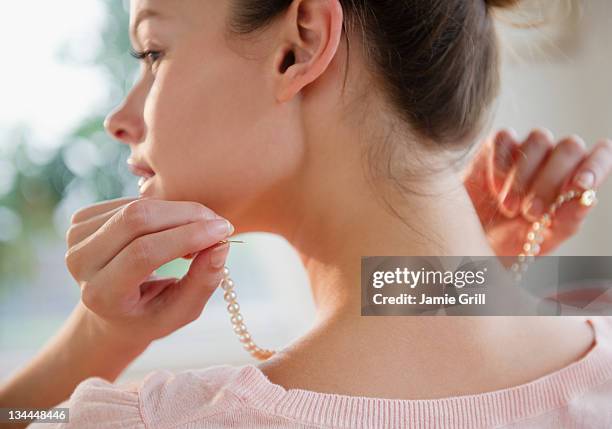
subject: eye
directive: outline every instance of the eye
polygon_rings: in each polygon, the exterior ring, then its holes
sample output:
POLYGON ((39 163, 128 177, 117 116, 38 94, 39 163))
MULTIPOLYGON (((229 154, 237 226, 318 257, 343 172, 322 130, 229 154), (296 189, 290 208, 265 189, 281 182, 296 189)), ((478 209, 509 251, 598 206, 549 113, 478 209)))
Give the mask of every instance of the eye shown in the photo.
POLYGON ((156 63, 159 59, 163 52, 153 50, 137 51, 130 49, 130 55, 139 60, 139 61, 143 61, 152 65, 156 63))

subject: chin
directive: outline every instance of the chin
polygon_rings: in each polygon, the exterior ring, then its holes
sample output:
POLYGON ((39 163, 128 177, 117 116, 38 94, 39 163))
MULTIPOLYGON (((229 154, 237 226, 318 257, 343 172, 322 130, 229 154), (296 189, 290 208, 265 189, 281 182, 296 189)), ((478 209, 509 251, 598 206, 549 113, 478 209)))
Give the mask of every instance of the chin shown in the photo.
POLYGON ((139 190, 140 196, 142 197, 153 198, 158 200, 171 201, 190 201, 189 196, 181 192, 176 192, 176 189, 165 187, 164 184, 156 175, 154 178, 148 180, 139 190))
POLYGON ((154 176, 149 178, 143 183, 139 185, 139 193, 141 197, 153 197, 160 198, 157 191, 158 186, 156 178, 158 177, 154 176))

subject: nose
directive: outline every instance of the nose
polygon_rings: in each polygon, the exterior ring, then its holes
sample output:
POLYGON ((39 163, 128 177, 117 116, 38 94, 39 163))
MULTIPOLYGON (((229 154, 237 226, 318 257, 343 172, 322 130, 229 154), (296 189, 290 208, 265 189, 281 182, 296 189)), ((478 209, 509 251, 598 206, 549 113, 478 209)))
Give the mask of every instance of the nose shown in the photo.
POLYGON ((127 144, 135 144, 144 141, 145 127, 144 122, 141 114, 134 107, 130 105, 128 100, 127 100, 108 114, 104 121, 104 127, 109 135, 121 142, 127 144))

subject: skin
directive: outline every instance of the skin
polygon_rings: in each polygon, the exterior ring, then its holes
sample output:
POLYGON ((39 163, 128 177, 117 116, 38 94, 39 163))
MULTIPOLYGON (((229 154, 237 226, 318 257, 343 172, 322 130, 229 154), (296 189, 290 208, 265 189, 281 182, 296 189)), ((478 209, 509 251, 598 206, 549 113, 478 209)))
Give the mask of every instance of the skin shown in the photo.
MULTIPOLYGON (((513 130, 501 130, 486 141, 467 170, 464 182, 491 245, 497 255, 515 255, 522 251, 523 238, 531 225, 544 212, 535 210, 534 200, 540 199, 539 207, 549 208, 559 193, 572 189, 582 190, 591 188, 598 189, 609 176, 612 153, 612 142, 606 138, 598 141, 589 151, 581 137, 574 135, 562 138, 556 142, 551 132, 544 128, 538 128, 529 133, 525 139, 520 141, 513 130), (593 181, 586 183, 582 181, 584 174, 593 181)), ((587 215, 597 204, 590 207, 583 206, 575 199, 556 210, 554 227, 545 231, 541 254, 548 254, 579 231, 587 215)))
MULTIPOLYGON (((220 237, 212 237, 207 223, 217 216, 231 221, 236 233, 263 231, 282 235, 299 253, 308 274, 317 311, 312 330, 259 366, 272 381, 285 387, 344 394, 406 399, 431 398, 488 391, 526 382, 560 368, 583 356, 594 343, 591 330, 581 317, 360 317, 360 259, 362 255, 517 255, 521 244, 511 238, 524 235, 530 219, 526 210, 508 208, 504 184, 508 179, 521 207, 535 194, 550 200, 584 168, 594 172, 596 188, 604 182, 612 165, 612 142, 602 139, 590 153, 575 135, 556 142, 547 130, 535 130, 522 142, 505 129, 482 142, 468 169, 445 168, 435 175, 430 167, 449 164, 451 155, 432 151, 433 143, 411 137, 409 127, 384 142, 399 148, 398 157, 405 157, 404 167, 417 175, 410 189, 438 193, 437 199, 402 193, 383 177, 371 180, 362 164, 362 151, 386 137, 387 126, 395 120, 366 72, 357 37, 353 35, 346 91, 341 93, 345 69, 346 41, 341 39, 342 9, 336 0, 298 0, 259 37, 245 41, 223 37, 229 1, 132 0, 131 28, 142 9, 154 8, 166 16, 145 19, 131 39, 135 49, 161 51, 142 64, 141 77, 122 104, 110 113, 104 125, 112 136, 131 147, 132 156, 148 164, 156 175, 143 187, 143 198, 135 201, 120 199, 85 208, 75 215, 68 237, 67 265, 83 290, 82 317, 97 328, 71 336, 110 338, 112 343, 125 344, 125 338, 141 338, 133 354, 199 316, 216 285, 220 271, 210 268, 209 253, 220 237), (185 279, 152 279, 147 277, 164 262, 191 254, 196 256, 185 279), (287 50, 294 49, 296 61, 284 71, 280 68, 287 50), (404 222, 382 204, 380 196, 385 195, 404 222)), ((589 209, 569 205, 558 212, 561 226, 554 226, 548 251, 575 233, 589 209)), ((4 391, 4 399, 14 397, 37 378, 32 370, 23 372, 4 391)), ((57 351, 71 340, 68 335, 55 339, 57 351)), ((115 369, 108 377, 114 379, 124 361, 111 360, 115 369)), ((79 380, 77 376, 67 381, 62 392, 70 391, 79 380)), ((58 393, 46 401, 53 405, 63 398, 58 393)), ((83 350, 73 352, 72 359, 83 359, 83 350)))

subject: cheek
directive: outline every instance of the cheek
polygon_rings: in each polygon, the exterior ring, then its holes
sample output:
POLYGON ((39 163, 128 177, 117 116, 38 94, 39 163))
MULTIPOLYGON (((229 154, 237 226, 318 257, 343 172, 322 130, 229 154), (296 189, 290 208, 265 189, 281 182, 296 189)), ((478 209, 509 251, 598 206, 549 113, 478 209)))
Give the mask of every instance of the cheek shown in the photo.
POLYGON ((159 176, 158 181, 166 199, 199 201, 207 205, 224 206, 238 200, 256 199, 296 173, 303 156, 302 146, 295 129, 290 126, 287 107, 277 104, 272 91, 254 64, 223 55, 210 64, 195 64, 165 69, 163 74, 159 74, 149 96, 149 110, 150 156, 152 165, 159 176))
POLYGON ((198 119, 192 87, 185 84, 187 79, 180 79, 181 71, 172 65, 159 69, 146 101, 144 112, 145 123, 147 124, 147 140, 148 146, 145 150, 156 173, 156 195, 163 199, 174 200, 195 200, 194 193, 198 188, 198 179, 206 169, 207 155, 203 149, 204 141, 198 119))

